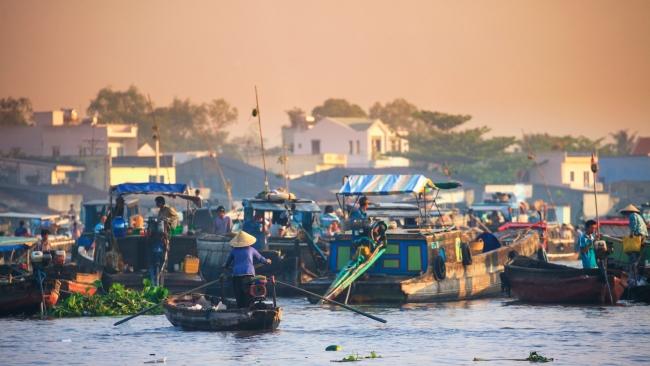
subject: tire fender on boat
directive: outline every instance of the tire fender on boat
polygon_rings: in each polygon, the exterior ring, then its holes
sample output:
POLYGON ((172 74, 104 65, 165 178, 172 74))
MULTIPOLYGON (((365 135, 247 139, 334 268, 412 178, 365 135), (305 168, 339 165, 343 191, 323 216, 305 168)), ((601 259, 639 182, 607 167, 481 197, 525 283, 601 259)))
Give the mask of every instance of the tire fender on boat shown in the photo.
POLYGON ((446 278, 446 267, 445 262, 442 256, 439 255, 434 258, 433 263, 433 272, 436 279, 437 280, 442 280, 446 278))
POLYGON ((462 261, 463 265, 467 266, 472 264, 472 256, 470 248, 468 244, 466 243, 462 243, 461 246, 462 261))

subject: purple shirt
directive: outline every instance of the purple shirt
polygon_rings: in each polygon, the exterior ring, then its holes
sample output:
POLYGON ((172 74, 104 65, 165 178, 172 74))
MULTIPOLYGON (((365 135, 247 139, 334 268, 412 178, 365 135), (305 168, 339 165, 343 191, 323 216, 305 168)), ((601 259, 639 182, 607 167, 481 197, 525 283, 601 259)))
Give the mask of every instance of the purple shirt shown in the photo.
POLYGON ((214 223, 215 227, 215 234, 226 234, 231 232, 232 230, 232 222, 230 217, 229 216, 225 216, 222 218, 218 216, 215 219, 214 223))
POLYGON ((254 261, 256 260, 261 263, 266 263, 267 259, 260 254, 256 249, 251 246, 247 246, 249 247, 233 248, 228 257, 225 266, 228 267, 232 264, 232 276, 255 275, 254 261))

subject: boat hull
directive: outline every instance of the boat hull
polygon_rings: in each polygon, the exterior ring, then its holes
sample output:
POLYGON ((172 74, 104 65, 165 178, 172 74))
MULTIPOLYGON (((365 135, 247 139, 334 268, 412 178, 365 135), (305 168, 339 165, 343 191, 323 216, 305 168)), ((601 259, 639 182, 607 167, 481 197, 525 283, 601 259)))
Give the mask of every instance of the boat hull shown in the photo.
MULTIPOLYGON (((508 255, 511 251, 515 251, 521 255, 533 255, 539 247, 539 238, 536 233, 532 232, 498 249, 489 252, 473 255, 472 264, 466 265, 452 257, 446 264, 445 279, 438 279, 434 276, 431 266, 427 272, 417 276, 367 275, 354 282, 349 294, 345 290, 336 299, 343 301, 347 300, 352 303, 424 303, 453 301, 498 296, 501 291, 501 274, 504 270, 504 265, 508 260, 508 255)), ((302 285, 305 289, 320 294, 325 293, 334 277, 330 276, 312 281, 302 285)), ((446 251, 453 255, 451 248, 446 251)))
POLYGON ((179 327, 184 330, 195 331, 256 331, 273 330, 278 327, 282 317, 282 309, 278 307, 270 307, 262 309, 239 309, 217 310, 190 309, 182 304, 193 304, 190 297, 185 297, 187 301, 183 299, 167 301, 164 305, 164 311, 167 318, 174 326, 179 327))
MULTIPOLYGON (((537 303, 573 304, 610 304, 609 291, 604 277, 598 269, 586 270, 528 260, 521 262, 515 261, 513 265, 506 266, 505 276, 512 295, 521 301, 537 303)), ((615 275, 610 272, 607 279, 611 287, 612 297, 615 304, 621 297, 626 288, 626 279, 624 275, 615 275)))
POLYGON ((57 280, 49 281, 45 281, 44 286, 45 295, 41 296, 39 287, 31 276, 6 284, 0 285, 0 316, 17 315, 32 315, 39 311, 41 302, 44 300, 47 307, 52 307, 58 302, 60 291, 61 282, 57 280))

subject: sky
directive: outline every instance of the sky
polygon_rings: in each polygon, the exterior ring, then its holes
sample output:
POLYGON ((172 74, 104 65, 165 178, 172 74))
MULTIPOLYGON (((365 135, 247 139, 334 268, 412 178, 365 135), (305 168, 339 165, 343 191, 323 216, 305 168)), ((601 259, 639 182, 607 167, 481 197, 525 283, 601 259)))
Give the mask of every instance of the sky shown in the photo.
POLYGON ((133 84, 149 95, 157 106, 169 103, 175 96, 199 102, 223 97, 239 109, 241 118, 231 131, 236 135, 248 131, 253 121, 248 115, 255 102, 254 85, 258 87, 265 136, 273 143, 280 143, 279 125, 289 123, 284 111, 296 106, 309 111, 329 97, 345 98, 367 109, 375 102, 404 98, 423 109, 473 115, 472 126, 487 125, 495 136, 537 132, 601 137, 620 128, 650 136, 650 1, 551 0, 475 1, 394 1, 372 0, 348 1, 254 1, 90 1, 86 0, 32 1, 0 0, 0 32, 3 36, 0 58, 0 96, 29 97, 36 111, 70 106, 84 111, 99 89, 108 86, 122 90, 133 84))

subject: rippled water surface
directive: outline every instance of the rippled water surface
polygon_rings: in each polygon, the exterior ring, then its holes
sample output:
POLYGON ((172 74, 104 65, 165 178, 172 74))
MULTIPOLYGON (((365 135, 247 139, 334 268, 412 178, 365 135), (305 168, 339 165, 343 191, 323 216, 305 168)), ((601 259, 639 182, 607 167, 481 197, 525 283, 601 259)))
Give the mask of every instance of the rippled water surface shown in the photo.
POLYGON ((556 360, 552 365, 648 364, 650 360, 650 306, 624 303, 615 307, 579 306, 534 306, 515 303, 508 299, 490 299, 451 303, 392 307, 361 307, 367 311, 386 319, 388 323, 382 324, 340 309, 310 305, 301 299, 281 299, 280 303, 284 308, 284 318, 277 331, 264 333, 230 333, 184 332, 170 325, 164 316, 142 316, 115 328, 111 324, 120 318, 95 318, 39 320, 0 319, 0 363, 4 365, 74 365, 142 365, 146 362, 165 357, 167 365, 248 364, 273 365, 326 365, 351 353, 366 355, 374 350, 384 358, 364 360, 359 365, 398 365, 463 364, 467 365, 522 364, 510 361, 472 362, 472 358, 525 358, 532 349, 556 360), (332 344, 342 345, 343 352, 324 352, 325 347, 332 344))

